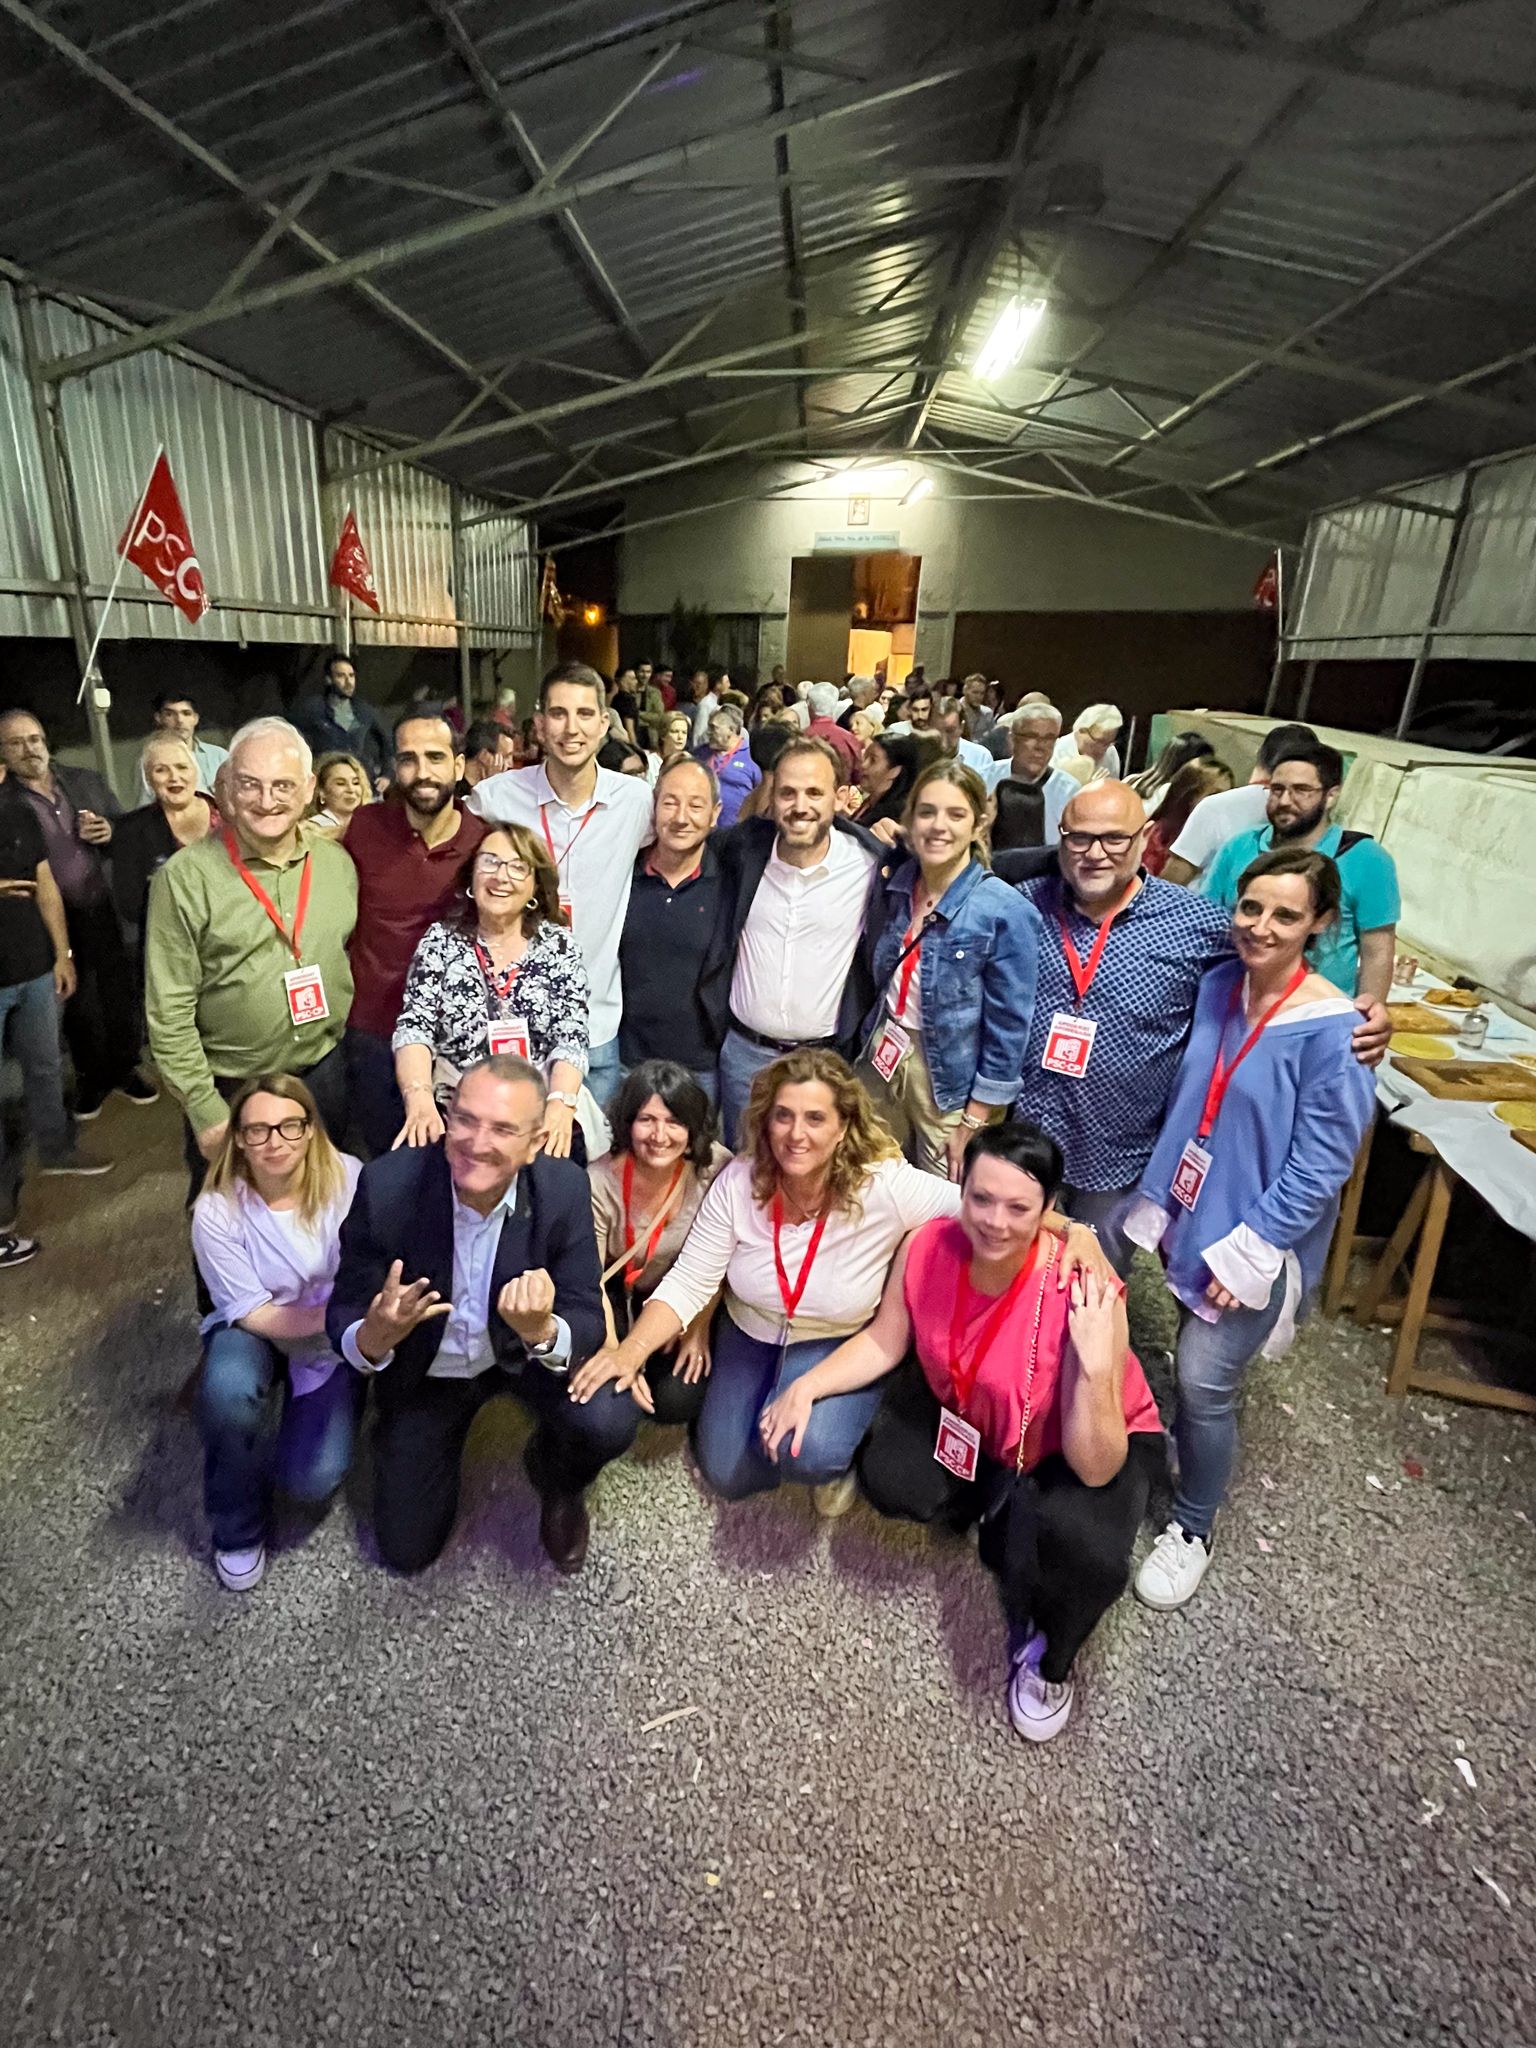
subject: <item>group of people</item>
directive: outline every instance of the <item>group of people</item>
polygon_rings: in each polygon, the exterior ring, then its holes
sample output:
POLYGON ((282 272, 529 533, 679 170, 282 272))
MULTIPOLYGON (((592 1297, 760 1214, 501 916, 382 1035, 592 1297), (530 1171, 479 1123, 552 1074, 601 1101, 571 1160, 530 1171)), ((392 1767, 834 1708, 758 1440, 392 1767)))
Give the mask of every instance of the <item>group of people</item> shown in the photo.
MULTIPOLYGON (((798 1482, 832 1515, 863 1493, 880 1512, 978 1534, 1009 1619, 1008 1709, 1021 1734, 1043 1741, 1066 1722, 1078 1649, 1130 1579, 1134 1541, 1167 1461, 1163 1427, 1127 1332, 1123 1281, 1137 1245, 1160 1256, 1179 1313, 1174 1514, 1135 1576, 1137 1596, 1160 1610, 1189 1600, 1205 1574, 1237 1447, 1237 1396, 1254 1358, 1286 1344, 1320 1269, 1342 1187, 1371 1114, 1396 884, 1376 842, 1331 824, 1343 764, 1305 728, 1271 734, 1250 787, 1207 796, 1149 873, 1147 801, 1099 756, 1090 775, 1052 767, 1062 722, 1051 706, 1019 707, 996 778, 927 725, 936 701, 908 678, 900 803, 849 805, 849 754, 817 729, 837 701, 788 726, 733 824, 724 822, 733 741, 721 705, 649 775, 604 766, 614 693, 590 667, 567 662, 541 682, 535 764, 478 763, 443 714, 414 706, 392 728, 383 800, 358 804, 339 838, 314 817, 314 752, 288 720, 253 719, 210 775, 175 735, 150 737, 135 884, 149 1050, 185 1119, 205 1349, 197 1396, 216 1573, 233 1590, 262 1578, 274 1490, 323 1501, 342 1483, 372 1391, 375 1542, 394 1570, 422 1570, 450 1538, 468 1429, 486 1399, 511 1391, 537 1420, 526 1454, 545 1549, 559 1570, 579 1570, 590 1542, 584 1491, 648 1416, 688 1428, 702 1479, 727 1500, 798 1482), (1034 836, 1003 854, 991 846, 1013 782, 1035 787, 1034 836), (1197 865, 1189 834, 1220 803, 1229 829, 1197 865)), ((1157 803, 1197 761, 1153 763, 1157 803)))

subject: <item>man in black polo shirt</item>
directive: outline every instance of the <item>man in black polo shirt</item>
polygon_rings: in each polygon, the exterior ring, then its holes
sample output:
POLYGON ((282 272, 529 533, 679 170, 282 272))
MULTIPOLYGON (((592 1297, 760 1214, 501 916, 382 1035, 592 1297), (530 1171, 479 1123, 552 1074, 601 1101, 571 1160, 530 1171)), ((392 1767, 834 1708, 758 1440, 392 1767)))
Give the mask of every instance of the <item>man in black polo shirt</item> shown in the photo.
MULTIPOLYGON (((60 1006, 76 987, 63 902, 48 864, 42 828, 29 806, 8 796, 0 801, 0 1053, 9 1053, 21 1067, 27 1116, 45 1174, 95 1175, 108 1171, 110 1162, 90 1162, 76 1148, 75 1128, 63 1101, 60 1044, 60 1006)), ((0 1217, 11 1215, 19 1179, 19 1160, 8 1155, 4 1117, 0 1115, 0 1217)), ((0 1227, 0 1268, 26 1263, 39 1249, 36 1242, 0 1227)))
POLYGON ((705 763, 681 755, 660 772, 655 791, 655 840, 637 863, 619 949, 622 996, 619 1057, 626 1072, 647 1059, 664 1058, 688 1066, 712 1102, 716 1100, 718 1041, 698 992, 720 903, 720 876, 714 850, 706 843, 721 814, 717 778, 705 763))

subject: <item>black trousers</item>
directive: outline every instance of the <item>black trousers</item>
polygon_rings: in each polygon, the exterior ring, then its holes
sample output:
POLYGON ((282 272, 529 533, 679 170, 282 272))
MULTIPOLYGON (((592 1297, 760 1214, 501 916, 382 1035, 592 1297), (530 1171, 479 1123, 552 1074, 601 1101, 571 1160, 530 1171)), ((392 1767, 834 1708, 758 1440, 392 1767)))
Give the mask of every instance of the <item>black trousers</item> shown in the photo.
POLYGON ((354 1133, 360 1138, 367 1159, 389 1152, 404 1123, 404 1104, 395 1079, 394 1059, 388 1036, 348 1025, 344 1039, 346 1078, 354 1133))
POLYGON ((979 1550, 983 1562, 996 1576, 1009 1622, 1040 1628, 1047 1640, 1040 1673, 1053 1683, 1065 1680, 1080 1647, 1127 1586, 1134 1539, 1146 1512, 1152 1485, 1166 1468, 1166 1448, 1162 1433, 1133 1434, 1122 1470, 1104 1487, 1085 1486, 1061 1454, 1052 1454, 1016 1483, 1012 1471, 983 1456, 975 1480, 959 1480, 933 1458, 940 1407, 915 1359, 908 1359, 895 1375, 860 1453, 859 1468, 864 1491, 879 1513, 963 1530, 980 1519, 979 1550))
POLYGON ((430 1565, 445 1547, 458 1512, 463 1448, 476 1415, 489 1399, 510 1393, 532 1411, 538 1424, 524 1456, 530 1478, 540 1495, 581 1493, 607 1463, 624 1452, 634 1440, 641 1414, 631 1397, 606 1386, 584 1406, 569 1400, 567 1377, 531 1363, 510 1373, 494 1367, 471 1380, 427 1378, 409 1392, 398 1396, 380 1383, 379 1411, 374 1443, 374 1517, 376 1538, 383 1561, 399 1573, 415 1573, 430 1565))
POLYGON ((64 1008, 63 1029, 75 1071, 78 1097, 95 1102, 128 1078, 137 1064, 141 1048, 140 1012, 134 971, 111 898, 103 897, 98 903, 66 906, 66 925, 77 977, 77 989, 64 1008))
MULTIPOLYGON (((690 1384, 674 1373, 676 1347, 654 1355, 645 1367, 645 1375, 654 1403, 654 1421, 665 1426, 690 1426, 698 1419, 707 1386, 707 1376, 690 1384)), ((606 1282, 606 1290, 614 1320, 614 1327, 620 1338, 627 1335, 645 1300, 636 1301, 629 1294, 620 1275, 616 1274, 606 1282)))

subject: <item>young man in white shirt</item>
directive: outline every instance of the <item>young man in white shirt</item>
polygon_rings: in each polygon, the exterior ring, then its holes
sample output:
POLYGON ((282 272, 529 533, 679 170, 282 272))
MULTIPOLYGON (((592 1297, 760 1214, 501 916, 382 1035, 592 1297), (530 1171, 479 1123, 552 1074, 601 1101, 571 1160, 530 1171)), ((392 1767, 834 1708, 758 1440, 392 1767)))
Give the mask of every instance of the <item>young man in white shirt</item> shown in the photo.
POLYGON ((744 819, 727 838, 721 853, 726 892, 717 940, 706 975, 706 1001, 722 1028, 720 1095, 726 1143, 734 1146, 755 1075, 784 1052, 808 1045, 835 1046, 849 1056, 873 991, 860 945, 881 848, 871 835, 836 814, 838 764, 832 749, 822 740, 806 737, 790 740, 777 759, 771 780, 770 816, 744 819))
POLYGON ((1163 880, 1188 886, 1196 885, 1226 844, 1241 833, 1261 829, 1267 822, 1268 787, 1275 768, 1291 746, 1316 740, 1311 727, 1294 723, 1275 726, 1264 736, 1250 781, 1246 786, 1208 796, 1195 807, 1169 853, 1163 872, 1163 880))
POLYGON ((619 949, 636 858, 654 839, 651 792, 645 780, 598 767, 597 755, 609 734, 605 689, 600 675, 585 664, 573 662, 557 665, 542 679, 536 724, 544 758, 538 765, 491 776, 477 785, 466 801, 466 810, 489 823, 524 825, 542 836, 557 869, 561 902, 584 957, 590 981, 588 1088, 604 1107, 618 1085, 620 1070, 618 1036, 622 1007, 619 949))

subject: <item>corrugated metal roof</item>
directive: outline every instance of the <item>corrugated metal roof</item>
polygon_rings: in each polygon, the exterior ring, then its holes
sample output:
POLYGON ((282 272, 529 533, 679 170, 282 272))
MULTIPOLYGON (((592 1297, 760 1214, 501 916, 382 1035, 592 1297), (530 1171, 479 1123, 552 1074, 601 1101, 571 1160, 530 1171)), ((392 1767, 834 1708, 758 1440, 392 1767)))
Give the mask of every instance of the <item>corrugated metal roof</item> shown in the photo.
MULTIPOLYGON (((470 408, 467 438, 426 457, 447 477, 529 503, 594 491, 645 467, 780 432, 786 445, 902 441, 920 418, 929 447, 996 444, 1068 458, 1090 492, 1215 485, 1223 517, 1288 532, 1305 508, 1530 439, 1533 384, 1520 363, 1447 396, 1413 397, 1535 342, 1527 282, 1536 250, 1536 49, 1527 0, 1476 0, 1403 21, 1385 0, 1297 0, 1250 11, 1221 0, 971 0, 957 20, 887 0, 555 0, 281 0, 239 13, 193 0, 150 14, 124 0, 86 0, 17 20, 14 0, 0 34, 10 93, 0 164, 8 201, 0 254, 145 322, 204 304, 246 257, 266 221, 323 167, 299 225, 343 259, 442 229, 530 192, 535 164, 610 183, 553 210, 197 331, 196 345, 338 424, 434 443, 470 408), (926 358, 948 339, 951 365, 970 361, 1023 269, 1054 308, 1029 351, 1036 375, 986 393, 953 367, 932 396, 926 358), (685 359, 779 345, 724 375, 647 387, 646 370, 715 308, 685 359), (994 244, 999 252, 979 296, 953 307, 948 296, 994 244), (1007 158, 1027 104, 1013 180, 977 174, 1007 158), (1103 202, 1058 201, 1063 172, 1103 202), (882 92, 878 103, 813 123, 807 116, 882 92), (795 127, 777 143, 767 127, 779 105, 795 127), (1457 226, 1482 207, 1491 220, 1458 239, 1457 226), (584 409, 519 425, 580 396, 584 409), (952 65, 961 75, 899 91, 952 65)), ((280 234, 240 291, 319 276, 324 257, 280 234)), ((445 595, 434 569, 415 589, 428 608, 445 595)))

